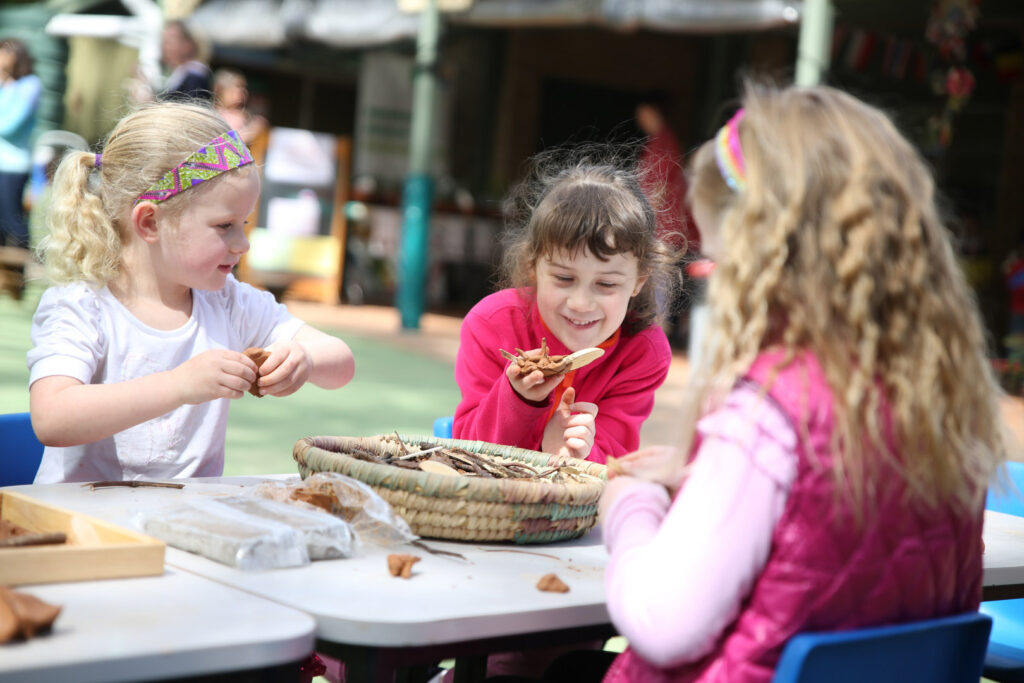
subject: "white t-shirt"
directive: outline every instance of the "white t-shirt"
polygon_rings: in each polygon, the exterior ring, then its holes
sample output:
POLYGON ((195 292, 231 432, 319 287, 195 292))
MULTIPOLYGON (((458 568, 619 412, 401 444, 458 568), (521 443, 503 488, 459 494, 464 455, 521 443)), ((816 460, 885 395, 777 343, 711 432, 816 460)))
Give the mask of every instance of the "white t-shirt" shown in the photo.
MULTIPOLYGON (((180 329, 165 331, 148 327, 131 314, 106 287, 98 288, 79 283, 46 289, 33 319, 31 336, 34 344, 27 357, 31 383, 46 376, 69 376, 87 384, 116 383, 172 369, 208 349, 222 348, 241 351, 250 346, 264 347, 273 342, 292 338, 304 324, 269 294, 228 276, 226 285, 219 291, 193 290, 192 317, 180 329)), ((217 399, 197 405, 186 405, 97 442, 67 448, 47 447, 34 483, 145 479, 222 475, 224 462, 224 449, 229 399, 217 399)))

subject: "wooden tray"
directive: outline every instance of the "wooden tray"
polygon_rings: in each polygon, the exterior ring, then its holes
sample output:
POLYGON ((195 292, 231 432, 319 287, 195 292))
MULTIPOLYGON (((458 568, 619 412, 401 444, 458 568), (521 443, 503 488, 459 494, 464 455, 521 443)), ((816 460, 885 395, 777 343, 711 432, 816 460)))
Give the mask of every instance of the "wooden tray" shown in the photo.
POLYGON ((32 584, 156 575, 163 574, 165 543, 156 539, 87 515, 60 508, 14 492, 0 491, 0 518, 35 532, 64 532, 68 539, 66 544, 0 548, 0 585, 32 584))

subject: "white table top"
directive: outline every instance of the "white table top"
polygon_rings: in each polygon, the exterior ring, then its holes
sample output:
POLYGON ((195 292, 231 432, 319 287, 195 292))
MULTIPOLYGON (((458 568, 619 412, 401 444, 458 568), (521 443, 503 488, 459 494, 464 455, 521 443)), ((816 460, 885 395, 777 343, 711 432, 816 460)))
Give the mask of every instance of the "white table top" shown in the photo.
POLYGON ((110 683, 117 681, 136 681, 219 673, 284 664, 301 660, 313 650, 315 623, 309 615, 196 576, 168 567, 162 576, 21 586, 15 589, 63 608, 49 634, 0 645, 0 679, 5 683, 59 681, 110 683))
POLYGON ((985 551, 983 555, 983 585, 987 587, 1020 584, 1024 584, 1024 518, 994 511, 986 511, 983 535, 985 543, 985 551))
MULTIPOLYGON (((257 572, 244 572, 168 546, 166 564, 311 614, 317 621, 317 638, 343 644, 388 647, 420 646, 609 623, 602 586, 606 552, 596 531, 586 537, 563 543, 540 545, 484 544, 425 541, 430 547, 463 554, 467 561, 430 554, 408 545, 389 548, 366 547, 360 557, 316 562, 304 567, 257 572), (422 558, 409 581, 393 577, 387 572, 386 555, 395 552, 415 554, 422 558), (536 589, 538 578, 552 571, 571 587, 568 593, 547 593, 536 589)), ((119 488, 92 490, 77 484, 19 486, 11 490, 136 529, 143 513, 195 496, 237 495, 244 486, 260 482, 260 477, 232 477, 201 480, 184 480, 185 489, 119 488)))

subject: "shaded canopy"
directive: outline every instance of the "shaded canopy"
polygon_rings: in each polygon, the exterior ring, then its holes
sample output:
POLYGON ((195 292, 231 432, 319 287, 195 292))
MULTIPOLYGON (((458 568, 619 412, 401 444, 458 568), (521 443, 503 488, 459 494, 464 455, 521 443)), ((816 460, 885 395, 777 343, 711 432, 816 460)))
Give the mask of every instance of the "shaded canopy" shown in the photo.
MULTIPOLYGON (((557 26, 595 26, 616 29, 644 29, 690 33, 757 30, 795 24, 799 21, 803 2, 798 0, 476 0, 468 11, 446 14, 447 20, 453 24, 501 28, 557 26)), ((291 39, 302 38, 341 48, 358 48, 384 44, 416 37, 420 15, 400 12, 396 0, 206 0, 189 18, 190 27, 213 43, 228 46, 267 48, 278 47, 291 39)))

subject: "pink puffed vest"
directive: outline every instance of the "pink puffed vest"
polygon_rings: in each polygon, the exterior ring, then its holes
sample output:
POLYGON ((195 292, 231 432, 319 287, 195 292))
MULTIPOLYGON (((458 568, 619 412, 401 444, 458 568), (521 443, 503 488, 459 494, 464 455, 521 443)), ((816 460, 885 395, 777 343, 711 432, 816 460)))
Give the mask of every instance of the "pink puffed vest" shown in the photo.
MULTIPOLYGON (((976 610, 981 597, 982 563, 981 559, 982 503, 968 514, 948 508, 911 508, 905 500, 906 486, 886 465, 874 483, 874 500, 861 526, 857 525, 849 497, 837 496, 831 468, 830 436, 834 425, 831 393, 816 358, 805 354, 771 378, 781 354, 764 352, 752 367, 746 380, 770 387, 769 394, 789 417, 799 437, 802 423, 807 425, 798 452, 798 473, 775 531, 771 553, 736 621, 725 630, 714 651, 700 661, 670 669, 655 668, 629 649, 617 658, 605 678, 606 683, 714 682, 769 683, 786 641, 797 632, 840 630, 910 621, 976 610)), ((679 605, 679 619, 686 619, 686 605, 679 605)))

